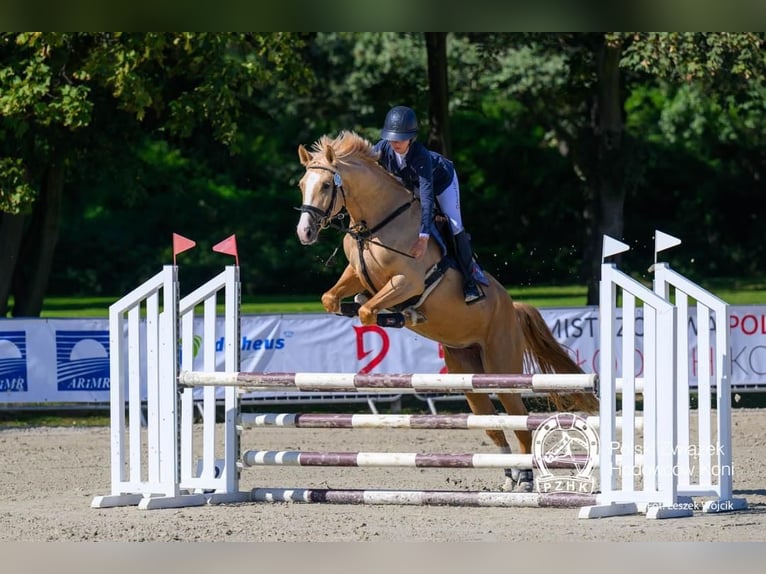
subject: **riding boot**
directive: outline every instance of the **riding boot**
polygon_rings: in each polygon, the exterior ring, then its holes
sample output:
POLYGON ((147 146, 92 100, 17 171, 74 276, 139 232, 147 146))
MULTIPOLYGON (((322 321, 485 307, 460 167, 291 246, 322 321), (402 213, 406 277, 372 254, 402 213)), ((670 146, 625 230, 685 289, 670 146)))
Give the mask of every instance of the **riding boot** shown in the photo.
POLYGON ((458 266, 464 278, 464 294, 466 304, 472 304, 477 302, 485 297, 484 292, 473 277, 473 253, 470 242, 470 238, 466 231, 464 230, 454 236, 455 253, 458 266))

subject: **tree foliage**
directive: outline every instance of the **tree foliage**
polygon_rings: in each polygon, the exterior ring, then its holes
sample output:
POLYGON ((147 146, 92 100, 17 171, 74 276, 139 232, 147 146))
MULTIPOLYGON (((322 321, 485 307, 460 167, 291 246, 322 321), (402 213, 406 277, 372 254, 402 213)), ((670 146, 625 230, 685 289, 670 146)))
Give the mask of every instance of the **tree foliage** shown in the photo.
POLYGON ((658 228, 683 238, 686 257, 673 263, 692 276, 756 274, 766 265, 759 212, 747 207, 759 198, 764 167, 764 34, 682 33, 525 33, 447 34, 446 50, 449 126, 435 126, 429 82, 428 44, 422 33, 140 33, 1 33, 0 42, 0 314, 6 315, 8 295, 15 295, 14 314, 35 314, 46 289, 29 290, 29 285, 46 285, 49 293, 123 293, 170 261, 170 233, 178 232, 197 240, 200 249, 181 256, 184 284, 200 283, 226 261, 208 247, 234 232, 238 235, 246 293, 321 293, 341 271, 340 234, 327 231, 319 244, 305 249, 295 239, 297 182, 302 173, 295 148, 342 129, 354 129, 374 141, 389 106, 408 104, 418 111, 422 138, 448 127, 449 149, 460 179, 464 220, 482 264, 506 285, 555 282, 595 284, 602 232, 630 241, 634 248, 622 264, 641 275, 651 257, 651 235, 658 228))
MULTIPOLYGON (((6 315, 8 294, 15 294, 14 316, 39 313, 58 237, 61 206, 64 202, 64 186, 71 181, 74 169, 98 171, 104 164, 125 185, 119 192, 134 203, 151 192, 138 171, 126 176, 146 142, 157 138, 175 144, 198 137, 208 137, 234 149, 236 134, 253 113, 271 114, 273 110, 259 106, 308 89, 313 75, 303 62, 304 38, 298 34, 202 33, 0 33, 0 136, 0 210, 0 237, 7 238, 0 250, 0 313, 6 315), (32 205, 35 209, 27 223, 17 221, 32 205)), ((98 198, 88 198, 89 206, 98 202, 98 198)))

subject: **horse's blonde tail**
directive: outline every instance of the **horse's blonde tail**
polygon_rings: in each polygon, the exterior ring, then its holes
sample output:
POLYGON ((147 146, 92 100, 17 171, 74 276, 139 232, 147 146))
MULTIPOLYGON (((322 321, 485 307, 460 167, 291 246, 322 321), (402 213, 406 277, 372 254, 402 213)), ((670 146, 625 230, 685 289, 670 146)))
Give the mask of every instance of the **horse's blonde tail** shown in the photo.
MULTIPOLYGON (((514 308, 518 321, 523 333, 525 345, 524 356, 525 368, 532 372, 553 373, 564 374, 583 373, 583 371, 554 337, 538 309, 528 304, 514 301, 514 308)), ((556 410, 598 412, 598 400, 593 393, 577 393, 557 394, 551 393, 551 399, 556 410)))

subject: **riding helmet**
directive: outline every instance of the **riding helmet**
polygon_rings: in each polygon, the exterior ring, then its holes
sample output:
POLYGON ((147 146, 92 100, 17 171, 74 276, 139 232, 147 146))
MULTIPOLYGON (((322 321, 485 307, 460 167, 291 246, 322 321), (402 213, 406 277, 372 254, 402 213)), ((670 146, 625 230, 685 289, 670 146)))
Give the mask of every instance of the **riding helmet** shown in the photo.
POLYGON ((387 115, 380 135, 382 139, 390 141, 404 141, 414 138, 418 132, 418 126, 416 114, 411 108, 404 106, 396 106, 391 108, 387 115))

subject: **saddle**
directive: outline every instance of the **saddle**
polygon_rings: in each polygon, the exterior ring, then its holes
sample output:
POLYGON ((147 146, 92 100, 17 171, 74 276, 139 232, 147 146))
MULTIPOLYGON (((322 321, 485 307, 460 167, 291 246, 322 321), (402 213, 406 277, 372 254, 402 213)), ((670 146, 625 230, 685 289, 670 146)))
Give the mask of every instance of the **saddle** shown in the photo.
MULTIPOLYGON (((459 270, 456 260, 454 242, 444 240, 452 237, 451 230, 448 219, 440 213, 436 213, 431 233, 441 250, 442 258, 426 272, 425 287, 423 292, 383 312, 378 313, 377 324, 384 327, 403 328, 407 318, 413 324, 422 323, 427 319, 418 309, 442 279, 447 270, 451 267, 459 270)), ((341 302, 339 314, 343 316, 356 317, 359 309, 372 295, 366 291, 356 295, 353 302, 341 302)), ((483 272, 475 260, 473 271, 475 280, 485 285, 489 284, 483 272)))

